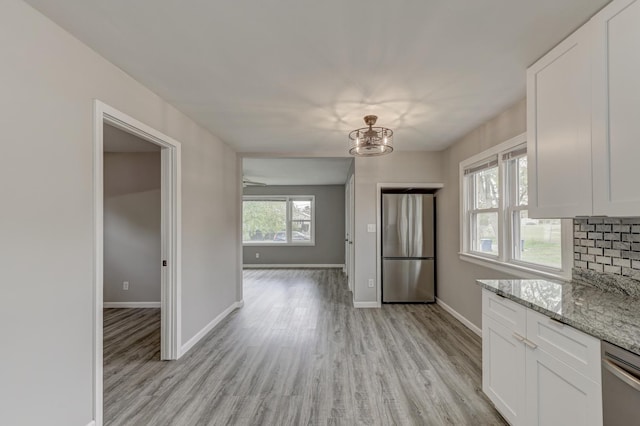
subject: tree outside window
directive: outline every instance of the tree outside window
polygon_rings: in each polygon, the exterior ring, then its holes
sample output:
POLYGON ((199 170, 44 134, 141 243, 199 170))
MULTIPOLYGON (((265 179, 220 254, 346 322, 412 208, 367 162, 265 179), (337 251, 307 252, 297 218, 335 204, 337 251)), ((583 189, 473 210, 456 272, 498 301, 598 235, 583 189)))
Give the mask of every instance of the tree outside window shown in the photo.
POLYGON ((255 196, 244 196, 243 201, 243 244, 287 245, 314 244, 314 196, 271 196, 267 197, 255 196))

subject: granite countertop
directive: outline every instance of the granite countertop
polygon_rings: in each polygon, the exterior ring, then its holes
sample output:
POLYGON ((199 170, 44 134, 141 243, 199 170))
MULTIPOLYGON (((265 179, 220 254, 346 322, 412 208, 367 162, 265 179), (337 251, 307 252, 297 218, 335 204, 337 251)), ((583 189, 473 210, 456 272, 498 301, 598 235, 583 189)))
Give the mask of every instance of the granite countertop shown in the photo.
POLYGON ((640 356, 640 298, 602 290, 594 286, 573 282, 566 283, 557 281, 524 279, 514 279, 510 280, 476 280, 482 287, 593 336, 626 349, 640 356))

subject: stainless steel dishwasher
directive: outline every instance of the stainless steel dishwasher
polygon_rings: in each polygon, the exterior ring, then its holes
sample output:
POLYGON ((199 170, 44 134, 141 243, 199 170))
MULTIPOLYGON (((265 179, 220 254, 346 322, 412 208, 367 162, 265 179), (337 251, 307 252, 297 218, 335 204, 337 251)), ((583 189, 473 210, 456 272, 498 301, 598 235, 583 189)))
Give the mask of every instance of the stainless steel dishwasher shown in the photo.
POLYGON ((603 341, 602 346, 602 382, 603 414, 604 426, 627 426, 640 424, 640 356, 603 341))

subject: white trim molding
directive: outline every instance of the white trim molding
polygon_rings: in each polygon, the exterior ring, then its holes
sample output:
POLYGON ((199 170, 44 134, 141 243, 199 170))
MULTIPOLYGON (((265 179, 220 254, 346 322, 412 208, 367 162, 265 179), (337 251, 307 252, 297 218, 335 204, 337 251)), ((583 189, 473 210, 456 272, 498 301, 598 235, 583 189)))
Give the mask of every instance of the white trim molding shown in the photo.
POLYGON ((95 420, 93 420, 86 425, 88 426, 96 426, 96 424, 95 420))
POLYGON ((331 268, 344 269, 345 265, 343 264, 243 264, 243 268, 246 269, 294 269, 298 268, 302 269, 307 268, 316 268, 314 269, 323 268, 331 268))
POLYGON ((361 302, 353 301, 353 307, 356 308, 379 308, 382 306, 377 301, 361 302))
MULTIPOLYGON (((529 268, 513 263, 507 263, 481 256, 479 256, 469 253, 459 253, 459 258, 464 261, 512 275, 525 279, 538 279, 542 278, 547 279, 552 279, 570 282, 572 277, 563 275, 550 273, 539 270, 529 268)), ((562 256, 565 256, 564 251, 562 256)))
POLYGON ((161 302, 104 302, 103 304, 103 308, 161 308, 161 302))
POLYGON ((235 302, 232 304, 217 316, 183 345, 180 350, 179 357, 181 357, 187 353, 191 349, 213 329, 217 325, 228 316, 231 312, 244 306, 244 300, 237 302, 235 302))
POLYGON ((480 337, 482 337, 482 329, 478 327, 461 314, 437 297, 436 299, 437 304, 441 306, 444 310, 450 314, 468 328, 480 337))
POLYGON ((181 159, 181 143, 128 115, 96 99, 94 103, 93 120, 93 180, 94 212, 93 287, 94 314, 93 327, 93 411, 95 426, 102 426, 103 422, 103 272, 104 265, 103 244, 104 238, 103 195, 103 152, 104 146, 103 135, 104 125, 108 124, 161 147, 162 177, 161 189, 162 199, 162 237, 162 259, 167 261, 162 273, 161 288, 161 358, 165 360, 178 358, 181 339, 181 159))

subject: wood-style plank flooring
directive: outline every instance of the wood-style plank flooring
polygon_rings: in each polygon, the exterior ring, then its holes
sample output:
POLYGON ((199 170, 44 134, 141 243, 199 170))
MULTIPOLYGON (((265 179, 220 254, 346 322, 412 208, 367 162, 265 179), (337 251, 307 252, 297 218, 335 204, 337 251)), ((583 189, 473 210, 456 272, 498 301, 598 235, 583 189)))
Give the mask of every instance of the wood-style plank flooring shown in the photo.
POLYGON ((317 270, 249 270, 244 272, 244 307, 231 314, 179 361, 159 362, 159 309, 105 309, 104 381, 105 425, 498 425, 506 424, 481 391, 481 340, 437 305, 384 305, 382 309, 353 309, 343 274, 337 269, 317 270))

